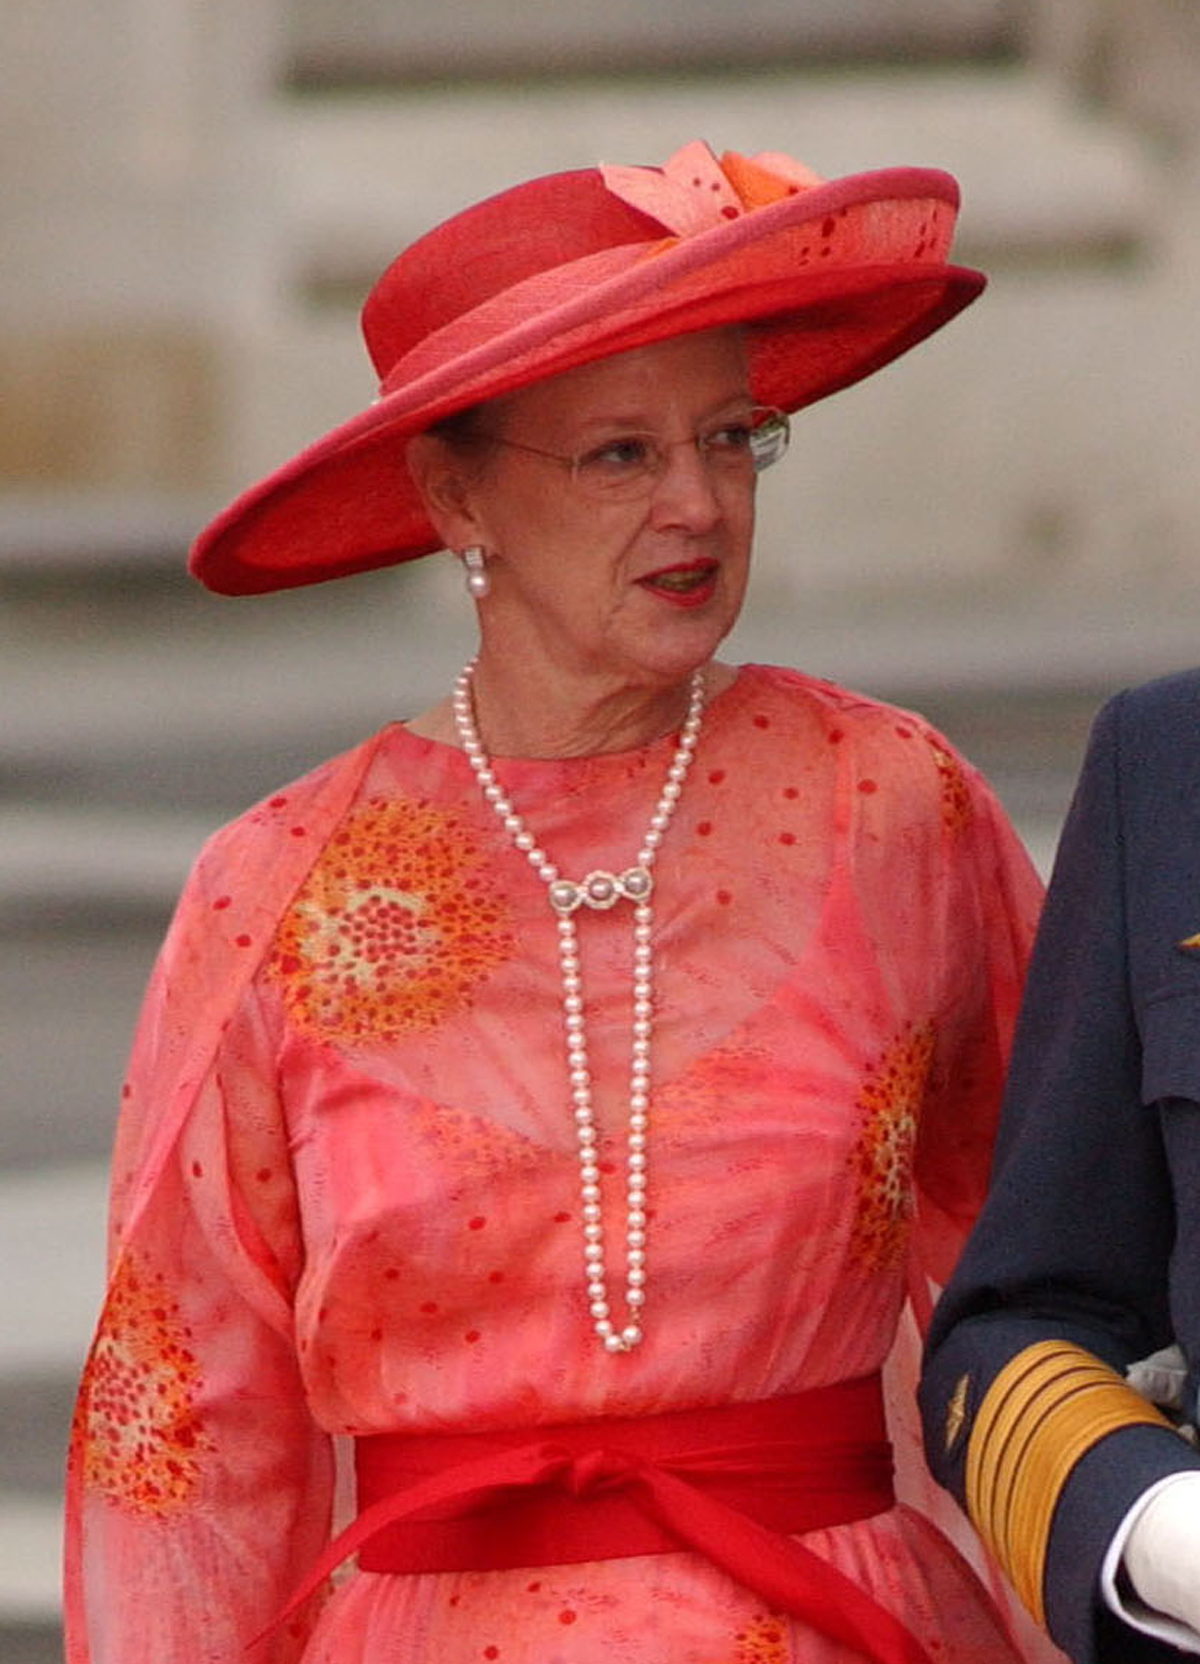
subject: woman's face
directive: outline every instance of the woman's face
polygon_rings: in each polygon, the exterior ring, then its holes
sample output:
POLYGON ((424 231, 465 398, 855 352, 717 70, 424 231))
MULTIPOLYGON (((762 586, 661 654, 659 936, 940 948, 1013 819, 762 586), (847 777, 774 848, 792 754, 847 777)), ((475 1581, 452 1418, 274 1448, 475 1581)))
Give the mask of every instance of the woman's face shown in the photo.
POLYGON ((508 443, 486 447, 484 464, 458 482, 464 523, 438 526, 454 548, 477 542, 488 552, 491 593, 481 609, 482 649, 540 659, 542 667, 627 685, 662 686, 678 681, 710 658, 738 618, 748 575, 754 515, 754 480, 750 470, 708 463, 692 441, 746 415, 752 405, 744 346, 738 331, 724 330, 668 340, 570 371, 492 403, 478 414, 481 430, 508 443), (666 466, 641 495, 611 499, 585 489, 563 464, 518 448, 523 445, 564 457, 607 453, 609 444, 636 433, 653 436, 665 450, 666 466))

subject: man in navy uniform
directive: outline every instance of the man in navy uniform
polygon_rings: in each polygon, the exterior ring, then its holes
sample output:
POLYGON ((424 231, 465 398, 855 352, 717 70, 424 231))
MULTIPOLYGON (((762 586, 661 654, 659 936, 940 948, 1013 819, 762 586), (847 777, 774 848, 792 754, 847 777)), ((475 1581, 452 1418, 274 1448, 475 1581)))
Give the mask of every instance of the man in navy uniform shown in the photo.
POLYGON ((927 1455, 936 1477, 954 1493, 1036 1617, 1077 1664, 1161 1664, 1200 1653, 1200 1453, 1187 1438, 1200 1384, 1200 672, 1187 672, 1120 695, 1098 717, 1060 846, 1026 989, 988 1203, 933 1320, 921 1393, 927 1455))

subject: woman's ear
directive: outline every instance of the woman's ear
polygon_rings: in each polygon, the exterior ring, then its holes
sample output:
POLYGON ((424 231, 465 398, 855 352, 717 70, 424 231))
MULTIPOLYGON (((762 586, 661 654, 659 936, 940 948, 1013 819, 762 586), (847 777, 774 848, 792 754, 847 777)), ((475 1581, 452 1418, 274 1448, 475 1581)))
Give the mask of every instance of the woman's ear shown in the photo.
POLYGON ((449 549, 458 550, 481 541, 481 531, 473 505, 473 471, 466 459, 442 439, 432 434, 420 433, 409 440, 405 455, 406 465, 428 515, 444 546, 449 549))

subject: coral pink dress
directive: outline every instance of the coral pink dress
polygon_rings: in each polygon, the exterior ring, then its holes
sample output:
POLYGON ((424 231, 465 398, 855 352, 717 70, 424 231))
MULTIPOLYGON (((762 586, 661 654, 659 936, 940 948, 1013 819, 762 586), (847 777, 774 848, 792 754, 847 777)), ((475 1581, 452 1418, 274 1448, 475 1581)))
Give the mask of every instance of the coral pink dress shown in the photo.
MULTIPOLYGON (((71 1464, 66 1612, 70 1664, 415 1664, 785 1664, 833 1664, 854 1655, 769 1607, 694 1552, 504 1570, 401 1575, 356 1571, 246 1654, 326 1543, 338 1505, 337 1435, 506 1429, 764 1399, 872 1374, 891 1351, 907 1293, 944 1277, 984 1191, 1003 1066, 1041 886, 982 781, 920 719, 792 672, 751 667, 709 705, 694 765, 656 866, 656 1004, 645 1344, 629 1355, 607 1355, 591 1332, 584 1287, 576 1140, 565 1081, 556 927, 543 886, 483 802, 462 753, 394 726, 219 833, 197 863, 154 976, 135 1044, 114 1165, 111 1285, 80 1397, 71 1464)), ((875 1595, 944 1664, 1020 1657, 984 1587, 917 1504, 904 1502, 872 1518, 808 1533, 806 1544, 875 1595)), ((632 862, 672 752, 669 738, 636 752, 562 761, 498 760, 499 777, 546 851, 569 876, 632 862)), ((622 1165, 629 1061, 630 912, 624 906, 580 919, 591 1060, 606 1172, 622 1165)), ((610 1253, 620 1256, 625 1200, 618 1173, 605 1200, 610 1253)))

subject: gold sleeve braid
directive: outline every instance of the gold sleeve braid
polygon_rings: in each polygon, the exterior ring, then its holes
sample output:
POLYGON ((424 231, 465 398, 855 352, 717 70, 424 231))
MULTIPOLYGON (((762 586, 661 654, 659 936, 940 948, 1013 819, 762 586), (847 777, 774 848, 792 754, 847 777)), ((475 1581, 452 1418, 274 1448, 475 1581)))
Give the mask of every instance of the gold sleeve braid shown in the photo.
POLYGON ((1063 1488, 1079 1460, 1110 1432, 1132 1425, 1172 1426, 1163 1415, 1123 1382, 1116 1372, 1082 1348, 1060 1341, 1043 1341, 1024 1349, 998 1374, 984 1397, 971 1430, 966 1459, 966 1504, 972 1522, 1005 1571, 1024 1604, 1044 1627, 1043 1577, 1053 1514, 1063 1488))

